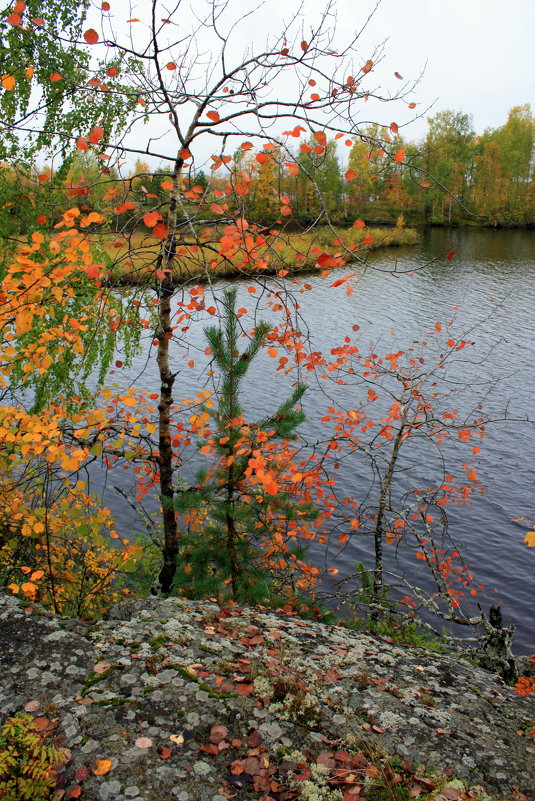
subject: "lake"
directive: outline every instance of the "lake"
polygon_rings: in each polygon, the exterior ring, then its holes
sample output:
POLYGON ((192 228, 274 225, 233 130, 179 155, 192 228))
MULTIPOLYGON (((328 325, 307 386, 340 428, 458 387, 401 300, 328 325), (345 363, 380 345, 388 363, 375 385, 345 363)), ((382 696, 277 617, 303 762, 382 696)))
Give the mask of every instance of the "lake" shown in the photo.
MULTIPOLYGON (((475 495, 472 506, 448 507, 450 531, 477 582, 485 586, 476 599, 486 611, 490 603, 501 602, 504 622, 516 624, 515 651, 527 653, 535 651, 535 549, 526 548, 522 540, 535 513, 533 499, 535 430, 524 418, 533 416, 535 369, 533 363, 535 232, 468 229, 430 229, 423 234, 421 246, 371 253, 367 269, 348 265, 332 272, 327 281, 316 274, 305 277, 312 290, 299 295, 299 328, 310 336, 310 349, 327 352, 349 334, 362 353, 370 349, 378 353, 404 349, 432 333, 436 322, 454 321, 451 331, 476 343, 449 367, 445 379, 459 387, 459 408, 469 412, 482 400, 486 414, 497 421, 489 425, 478 456, 477 473, 486 494, 475 495), (346 285, 327 290, 330 283, 356 270, 354 291, 346 295, 346 285), (444 254, 457 250, 451 261, 444 254)), ((253 419, 271 411, 295 378, 276 373, 277 361, 262 353, 244 384, 243 406, 253 419)), ((175 351, 173 367, 178 373, 175 389, 177 401, 207 387, 205 345, 201 324, 192 324, 184 339, 189 346, 175 351), (196 361, 193 370, 185 365, 193 357, 196 361)), ((326 437, 320 420, 329 402, 325 390, 349 409, 357 404, 356 387, 327 385, 311 376, 304 376, 310 386, 303 403, 307 418, 300 431, 309 443, 326 437)), ((331 543, 327 556, 322 546, 312 545, 308 561, 337 566, 340 578, 351 573, 358 559, 371 564, 371 540, 356 536, 343 550, 331 543)), ((153 392, 159 391, 151 336, 147 336, 144 348, 131 367, 115 371, 109 380, 122 388, 133 386, 153 392)), ((119 470, 105 480, 105 502, 114 511, 120 532, 142 531, 135 513, 112 488, 114 484, 129 488, 129 475, 119 470)), ((426 448, 407 449, 405 480, 415 486, 425 486, 436 467, 426 448)), ((336 480, 341 494, 361 495, 371 483, 361 464, 344 461, 336 480)), ((396 554, 398 566, 418 579, 419 564, 412 553, 400 553, 396 554)), ((239 286, 238 305, 252 307, 247 282, 239 286)), ((457 453, 446 449, 445 458, 457 459, 457 453)), ((259 318, 269 320, 269 311, 262 310, 259 318)), ((157 503, 149 501, 149 507, 156 511, 157 503)))

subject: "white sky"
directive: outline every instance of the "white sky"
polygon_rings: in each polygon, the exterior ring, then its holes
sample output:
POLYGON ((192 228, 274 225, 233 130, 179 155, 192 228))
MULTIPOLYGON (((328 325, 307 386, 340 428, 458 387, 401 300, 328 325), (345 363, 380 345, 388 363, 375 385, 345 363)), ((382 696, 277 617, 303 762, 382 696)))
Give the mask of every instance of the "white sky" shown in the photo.
MULTIPOLYGON (((432 113, 448 108, 473 114, 475 131, 481 134, 486 127, 498 127, 506 121, 508 109, 529 102, 535 114, 535 0, 403 0, 383 0, 365 35, 377 41, 384 32, 389 38, 386 49, 386 56, 393 69, 410 78, 415 77, 427 62, 424 75, 417 91, 417 99, 423 106, 434 102, 432 113)), ((344 12, 357 14, 359 9, 371 6, 370 0, 340 0, 344 12)), ((407 128, 403 133, 410 139, 416 139, 426 131, 423 120, 407 128)))
MULTIPOLYGON (((535 29, 535 0, 379 0, 337 0, 338 33, 335 42, 345 43, 355 30, 360 30, 376 6, 376 10, 361 36, 355 54, 356 72, 373 54, 375 47, 384 43, 384 56, 366 79, 366 88, 380 85, 385 93, 394 93, 423 74, 417 87, 408 100, 418 103, 415 111, 409 111, 406 103, 386 104, 363 103, 362 119, 388 125, 393 121, 398 123, 402 135, 411 142, 424 138, 427 129, 426 118, 446 108, 472 114, 475 133, 482 133, 486 127, 495 128, 505 123, 509 108, 529 102, 535 113, 535 64, 533 41, 535 29), (404 80, 398 81, 393 72, 401 73, 404 80)), ((237 59, 248 45, 262 46, 269 36, 279 35, 300 9, 304 39, 326 6, 326 0, 266 0, 257 4, 254 0, 229 0, 223 19, 242 20, 236 32, 232 54, 237 59), (244 12, 258 6, 257 10, 247 19, 244 12)), ((147 19, 151 6, 144 0, 111 0, 111 16, 119 36, 128 35, 127 19, 131 16, 147 19)), ((206 7, 206 0, 182 0, 169 28, 173 36, 189 34, 191 18, 188 9, 200 14, 206 7)), ((162 17, 167 6, 169 15, 178 0, 161 0, 162 17)), ((141 35, 145 27, 141 22, 130 29, 134 36, 141 35)), ((100 31, 101 18, 92 12, 90 19, 100 31)), ((198 153, 197 165, 210 156, 208 152, 198 153)), ((140 147, 147 136, 146 128, 135 145, 140 147)), ((197 41, 201 50, 206 47, 202 36, 197 41)))

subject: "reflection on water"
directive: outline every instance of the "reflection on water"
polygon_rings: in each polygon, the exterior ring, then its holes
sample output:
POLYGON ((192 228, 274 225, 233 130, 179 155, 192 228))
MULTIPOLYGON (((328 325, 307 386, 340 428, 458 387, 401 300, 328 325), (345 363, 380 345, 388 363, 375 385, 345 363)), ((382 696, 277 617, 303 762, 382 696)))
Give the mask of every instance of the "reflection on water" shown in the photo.
MULTIPOLYGON (((420 247, 371 254, 369 268, 360 271, 355 291, 347 297, 344 286, 326 291, 327 282, 318 276, 306 277, 313 290, 299 296, 302 331, 309 331, 312 348, 325 351, 336 345, 357 325, 359 351, 402 349, 425 337, 437 321, 453 321, 455 334, 465 330, 477 345, 448 369, 447 379, 467 388, 462 403, 474 405, 485 395, 484 409, 498 420, 489 430, 483 446, 477 473, 486 491, 472 506, 449 510, 452 531, 470 567, 485 589, 480 599, 483 606, 500 599, 506 624, 512 621, 518 626, 516 648, 525 652, 535 651, 533 636, 535 573, 535 549, 527 549, 522 542, 526 525, 512 519, 535 514, 532 500, 535 439, 533 428, 521 420, 532 413, 535 372, 533 366, 533 334, 535 235, 533 231, 451 230, 431 229, 425 233, 420 247), (453 250, 458 251, 449 262, 444 255, 453 250)), ((290 379, 275 373, 274 361, 263 355, 252 367, 244 388, 244 408, 255 418, 273 410, 277 397, 285 397, 290 379)), ((205 387, 202 325, 192 325, 186 336, 190 352, 176 350, 173 367, 177 371, 176 396, 178 400, 205 387), (198 364, 193 371, 185 365, 193 353, 198 364)), ((134 385, 152 392, 159 390, 155 364, 147 358, 152 338, 148 336, 145 351, 128 371, 120 370, 111 378, 122 387, 134 385)), ((307 419, 301 430, 309 443, 325 435, 320 420, 329 400, 315 388, 318 382, 311 378, 305 404, 307 419)), ((106 499, 125 532, 140 528, 133 512, 109 487, 115 483, 127 488, 130 478, 120 471, 107 479, 106 499)), ((335 561, 342 574, 350 572, 358 558, 369 562, 369 540, 358 538, 335 561)), ((355 494, 370 481, 356 466, 346 463, 338 476, 340 494, 355 494)), ((409 452, 409 473, 411 482, 425 481, 432 471, 431 458, 424 450, 409 452)), ((357 405, 350 388, 330 385, 328 390, 351 408, 357 405)), ((401 567, 415 569, 413 557, 399 555, 401 567)), ((239 304, 251 306, 245 285, 240 289, 239 304)), ((309 554, 321 564, 326 554, 316 546, 309 554)), ((349 270, 342 268, 328 283, 349 270)), ((101 476, 92 479, 101 484, 101 476)))

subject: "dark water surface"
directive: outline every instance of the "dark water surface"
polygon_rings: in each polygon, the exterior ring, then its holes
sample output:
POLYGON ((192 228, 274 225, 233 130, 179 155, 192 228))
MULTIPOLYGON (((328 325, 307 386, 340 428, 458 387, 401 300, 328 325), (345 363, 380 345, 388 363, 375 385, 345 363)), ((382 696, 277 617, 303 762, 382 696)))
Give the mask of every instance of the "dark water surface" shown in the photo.
MULTIPOLYGON (((363 353, 370 347, 379 354, 402 349, 430 334, 436 322, 454 321, 453 335, 465 333, 477 344, 447 369, 446 379, 466 389, 459 394, 458 407, 469 412, 483 397, 485 412, 496 419, 482 443, 477 472, 486 494, 475 497, 472 507, 448 508, 452 533, 477 581, 486 587, 477 598, 484 608, 498 599, 501 603, 505 622, 517 624, 516 651, 535 652, 535 550, 523 545, 523 534, 531 526, 525 521, 514 522, 514 518, 535 516, 534 493, 535 429, 521 419, 533 416, 535 369, 533 361, 535 293, 535 231, 451 230, 434 229, 425 233, 421 246, 372 254, 369 268, 359 271, 357 287, 349 297, 344 288, 326 290, 327 284, 355 269, 351 265, 334 272, 328 282, 315 275, 305 278, 313 289, 299 296, 301 331, 309 331, 313 350, 327 351, 350 334, 363 353), (457 249, 455 257, 449 262, 442 254, 457 249), (402 275, 384 272, 395 265, 402 275), (351 328, 359 325, 358 335, 351 328)), ((290 378, 275 373, 276 361, 262 354, 251 370, 244 385, 243 405, 253 419, 273 410, 278 399, 287 397, 290 378)), ((178 371, 175 395, 177 402, 211 385, 207 384, 204 336, 201 323, 187 331, 188 352, 177 348, 173 368, 178 371), (192 370, 184 363, 193 357, 197 365, 192 370)), ((131 368, 117 371, 110 379, 122 388, 133 385, 153 393, 159 390, 150 335, 143 352, 131 368)), ((106 479, 105 503, 114 511, 119 529, 127 534, 143 530, 134 512, 112 489, 113 483, 128 488, 130 480, 128 473, 117 471, 106 479)), ((329 400, 315 388, 318 383, 312 375, 304 406, 308 418, 300 430, 308 442, 326 438, 320 421, 329 400)), ((426 486, 437 467, 435 453, 419 446, 407 450, 407 479, 410 486, 426 486)), ((371 564, 371 540, 356 536, 341 554, 333 545, 328 554, 329 563, 338 566, 341 576, 350 574, 357 560, 371 564)), ((338 476, 339 495, 352 494, 357 498, 370 481, 362 464, 345 462, 338 476)), ((328 391, 349 409, 358 407, 354 388, 329 385, 328 391)), ((400 566, 418 578, 415 555, 398 553, 400 566)), ((308 558, 323 566, 326 552, 319 546, 312 547, 308 558)), ((244 283, 239 289, 238 304, 250 308, 252 299, 244 283)), ((446 458, 458 459, 458 455, 446 450, 446 458)), ((269 319, 269 312, 262 311, 260 319, 269 319)))

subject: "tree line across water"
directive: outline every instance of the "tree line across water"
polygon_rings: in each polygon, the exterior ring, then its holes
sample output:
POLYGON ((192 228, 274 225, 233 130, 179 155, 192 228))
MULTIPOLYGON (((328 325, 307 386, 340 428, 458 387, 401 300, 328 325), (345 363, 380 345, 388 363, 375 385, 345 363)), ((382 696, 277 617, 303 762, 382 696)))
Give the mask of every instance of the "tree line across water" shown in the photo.
MULTIPOLYGON (((240 208, 249 220, 268 225, 292 210, 292 221, 298 226, 326 217, 337 226, 351 225, 357 216, 371 223, 393 223, 401 219, 410 224, 468 224, 490 226, 530 226, 535 222, 534 123, 529 104, 510 109, 505 125, 476 136, 469 114, 445 110, 428 119, 428 131, 424 140, 416 144, 403 138, 394 122, 390 130, 376 124, 367 127, 361 136, 319 142, 312 136, 295 148, 295 161, 289 162, 287 149, 271 142, 269 151, 238 148, 232 158, 218 164, 215 156, 208 168, 190 172, 183 184, 183 202, 193 201, 208 208, 218 196, 225 201, 220 212, 236 212, 236 205, 228 195, 229 178, 239 178, 247 188, 246 197, 240 197, 240 208), (397 161, 383 148, 388 141, 400 156, 397 161)), ((57 223, 74 198, 90 211, 109 212, 116 206, 118 183, 136 200, 139 208, 153 209, 155 199, 165 200, 166 190, 161 187, 172 171, 167 167, 154 168, 138 157, 132 170, 110 166, 81 140, 77 151, 64 160, 57 170, 47 164, 41 168, 11 159, 3 163, 0 190, 0 229, 6 236, 23 234, 37 217, 44 224, 57 223)), ((117 230, 139 226, 139 219, 128 208, 116 220, 117 230)), ((302 132, 300 128, 286 134, 302 132)))

